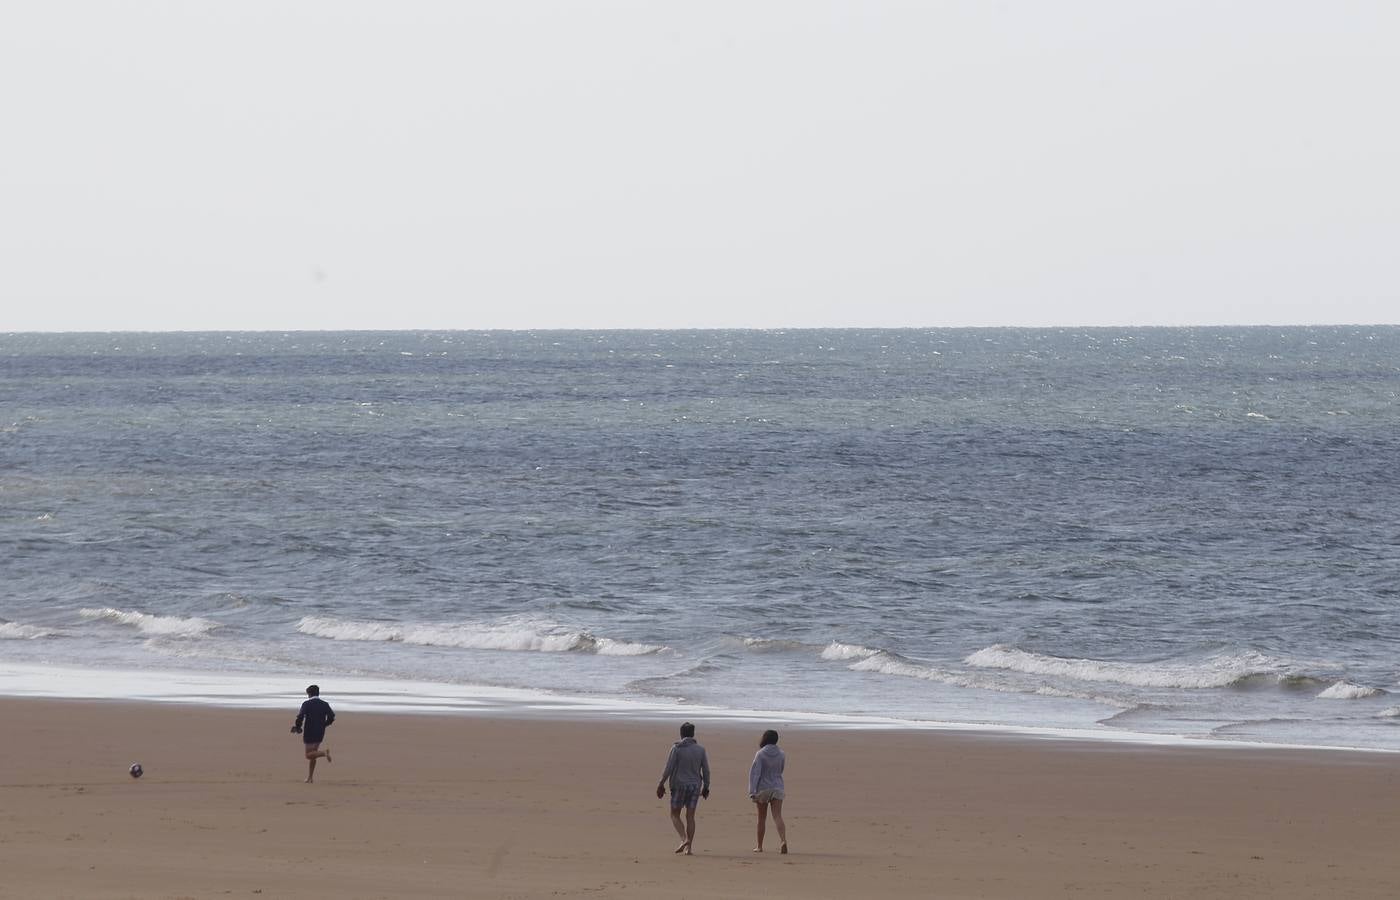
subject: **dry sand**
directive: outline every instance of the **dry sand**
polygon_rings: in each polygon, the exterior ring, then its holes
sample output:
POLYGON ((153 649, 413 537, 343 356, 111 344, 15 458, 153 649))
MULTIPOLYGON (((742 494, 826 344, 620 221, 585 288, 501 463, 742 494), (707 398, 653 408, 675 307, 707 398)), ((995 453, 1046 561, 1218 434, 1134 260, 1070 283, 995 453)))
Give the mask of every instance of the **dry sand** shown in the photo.
POLYGON ((676 840, 654 787, 678 722, 363 715, 343 711, 327 742, 336 757, 306 786, 298 737, 287 733, 294 712, 156 705, 0 699, 0 897, 336 897, 775 897, 1392 897, 1400 895, 1396 755, 1358 753, 1128 746, 939 733, 784 729, 781 745, 789 754, 787 815, 792 853, 753 855, 754 817, 744 780, 762 728, 696 721, 714 767, 714 794, 702 805, 694 857, 672 855, 676 840), (127 764, 140 760, 148 773, 139 782, 126 776, 127 764))

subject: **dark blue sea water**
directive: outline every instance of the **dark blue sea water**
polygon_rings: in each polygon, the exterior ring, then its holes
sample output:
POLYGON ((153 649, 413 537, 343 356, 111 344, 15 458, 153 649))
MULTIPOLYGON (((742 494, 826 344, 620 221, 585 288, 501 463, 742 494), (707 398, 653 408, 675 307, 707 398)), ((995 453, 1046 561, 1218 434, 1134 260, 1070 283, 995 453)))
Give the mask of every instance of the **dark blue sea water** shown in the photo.
POLYGON ((0 335, 0 664, 298 675, 504 686, 721 707, 1400 749, 1400 362, 1400 327, 1303 328, 0 335))

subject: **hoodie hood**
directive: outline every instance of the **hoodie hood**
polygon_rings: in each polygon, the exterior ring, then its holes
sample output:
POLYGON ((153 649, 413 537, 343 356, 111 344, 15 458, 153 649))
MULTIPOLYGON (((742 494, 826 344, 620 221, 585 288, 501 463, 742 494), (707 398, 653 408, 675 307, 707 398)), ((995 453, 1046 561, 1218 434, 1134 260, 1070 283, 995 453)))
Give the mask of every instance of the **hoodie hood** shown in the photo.
POLYGON ((770 757, 775 757, 781 754, 782 752, 775 743, 761 747, 758 754, 770 757))

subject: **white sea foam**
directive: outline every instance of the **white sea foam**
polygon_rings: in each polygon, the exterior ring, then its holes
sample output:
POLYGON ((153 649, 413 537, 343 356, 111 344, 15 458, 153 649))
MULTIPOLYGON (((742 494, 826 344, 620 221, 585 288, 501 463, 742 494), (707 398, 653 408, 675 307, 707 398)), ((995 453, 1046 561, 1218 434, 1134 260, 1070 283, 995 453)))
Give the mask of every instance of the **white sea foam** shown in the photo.
POLYGON ((1007 645, 998 644, 980 650, 967 657, 965 662, 973 667, 1002 669, 1027 674, 1053 676, 1088 682, 1115 683, 1139 687, 1202 689, 1227 687, 1254 675, 1282 674, 1285 668, 1279 661, 1253 651, 1218 655, 1194 662, 1162 662, 1140 663, 1068 658, 1032 653, 1007 645))
POLYGON ((41 627, 12 622, 0 622, 0 639, 9 640, 27 640, 41 638, 54 635, 58 633, 52 630, 41 627))
POLYGON ((545 652, 586 652, 609 656, 634 656, 651 654, 665 650, 663 646, 631 642, 596 636, 585 630, 575 630, 554 623, 517 619, 480 623, 400 623, 361 621, 309 616, 299 620, 297 630, 303 634, 335 640, 400 642, 408 644, 466 649, 545 652))
POLYGON ((1339 699, 1343 700, 1362 699, 1380 695, 1386 692, 1380 689, 1344 681, 1338 681, 1317 695, 1319 699, 1339 699))
POLYGON ((146 635, 168 637, 197 637, 202 636, 219 627, 218 623, 196 617, 161 616, 134 611, 124 611, 108 607, 99 609, 87 608, 80 610, 80 615, 87 619, 112 621, 118 624, 133 626, 146 635))
POLYGON ((832 660, 866 659, 877 655, 880 651, 861 646, 832 641, 820 654, 823 659, 832 660))

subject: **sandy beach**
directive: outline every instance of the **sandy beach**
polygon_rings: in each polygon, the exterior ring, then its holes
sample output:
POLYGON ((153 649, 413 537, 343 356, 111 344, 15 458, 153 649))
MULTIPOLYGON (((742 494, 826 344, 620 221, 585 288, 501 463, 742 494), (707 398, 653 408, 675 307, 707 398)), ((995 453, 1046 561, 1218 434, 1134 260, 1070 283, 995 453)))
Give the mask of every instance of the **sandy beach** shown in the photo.
POLYGON ((714 767, 714 795, 701 806, 694 857, 676 856, 665 804, 652 793, 678 722, 342 714, 327 742, 336 755, 309 786, 288 710, 213 709, 173 705, 0 699, 5 738, 0 777, 0 896, 17 898, 354 897, 1063 897, 1392 897, 1399 885, 1396 757, 1363 753, 1134 746, 910 731, 844 731, 785 726, 781 746, 789 753, 787 814, 791 854, 779 856, 770 822, 769 853, 754 855, 754 816, 744 783, 760 728, 696 720, 714 767), (134 760, 147 770, 138 782, 125 773, 134 760))

